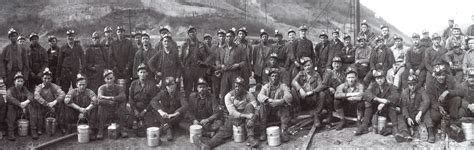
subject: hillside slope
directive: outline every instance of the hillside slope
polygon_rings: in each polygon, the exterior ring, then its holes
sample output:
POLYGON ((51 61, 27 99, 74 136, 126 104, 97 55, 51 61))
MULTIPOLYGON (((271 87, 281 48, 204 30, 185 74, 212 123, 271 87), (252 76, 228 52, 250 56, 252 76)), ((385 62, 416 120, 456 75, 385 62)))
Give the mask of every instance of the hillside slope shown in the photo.
MULTIPOLYGON (((185 31, 189 25, 193 25, 200 29, 199 34, 214 33, 220 28, 226 29, 244 26, 249 30, 252 36, 257 36, 261 27, 272 33, 275 29, 286 31, 290 28, 295 29, 302 24, 306 24, 311 27, 309 37, 313 42, 318 42, 317 35, 323 31, 330 32, 337 28, 347 32, 351 31, 349 24, 350 20, 348 16, 349 0, 221 0, 46 0, 42 1, 20 0, 0 0, 0 14, 0 33, 6 33, 10 27, 14 27, 25 36, 32 32, 38 32, 43 36, 54 34, 60 37, 64 37, 64 31, 71 28, 77 30, 82 38, 88 38, 91 33, 97 30, 101 31, 106 26, 124 25, 128 29, 137 29, 144 30, 154 35, 158 35, 158 29, 160 25, 169 25, 174 36, 179 40, 186 37, 185 31)), ((373 17, 375 13, 365 7, 361 8, 362 19, 367 19, 376 32, 381 24, 390 25, 395 33, 402 34, 398 30, 384 20, 373 17)), ((6 36, 1 36, 0 41, 5 41, 6 36)))

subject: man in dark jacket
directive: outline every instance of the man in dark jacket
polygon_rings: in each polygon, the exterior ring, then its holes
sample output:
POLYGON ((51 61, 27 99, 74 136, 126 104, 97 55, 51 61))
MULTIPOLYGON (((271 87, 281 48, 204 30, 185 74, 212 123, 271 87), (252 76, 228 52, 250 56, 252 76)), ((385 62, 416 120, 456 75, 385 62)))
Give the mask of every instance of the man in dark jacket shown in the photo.
POLYGON ((8 36, 11 42, 11 44, 7 45, 3 50, 1 58, 2 62, 3 65, 1 66, 0 75, 1 76, 6 79, 5 84, 7 88, 8 88, 13 86, 14 78, 13 80, 14 76, 17 72, 21 72, 24 76, 25 81, 28 81, 29 69, 29 63, 27 52, 28 54, 26 47, 21 46, 17 42, 18 35, 17 31, 12 28, 8 32, 8 36))
POLYGON ((135 54, 137 50, 134 47, 132 43, 129 39, 125 38, 125 30, 122 26, 118 26, 116 31, 117 37, 117 39, 112 42, 110 46, 110 50, 109 63, 110 68, 115 72, 118 79, 123 79, 130 80, 130 79, 132 75, 132 69, 133 61, 135 54))
POLYGON ((330 48, 332 43, 328 40, 328 35, 324 32, 323 32, 319 35, 320 41, 321 39, 320 43, 316 44, 315 48, 315 52, 316 58, 318 58, 315 63, 317 68, 318 68, 319 73, 322 74, 325 69, 326 71, 326 68, 329 68, 331 64, 331 57, 333 52, 330 48))
POLYGON ((30 69, 30 78, 29 78, 27 86, 29 90, 33 90, 35 86, 41 83, 42 82, 40 73, 44 68, 48 67, 48 56, 46 53, 46 49, 43 48, 39 43, 39 37, 37 33, 32 33, 29 38, 31 42, 30 49, 29 61, 30 69))
POLYGON ((75 82, 75 77, 77 74, 82 72, 83 67, 85 67, 84 52, 82 47, 79 42, 80 41, 76 41, 75 36, 76 32, 73 30, 69 30, 66 32, 67 36, 67 40, 68 40, 66 44, 60 48, 59 57, 58 55, 59 79, 59 84, 64 92, 66 93, 68 92, 71 85, 75 88, 76 86, 74 80, 75 82))
POLYGON ((183 81, 185 93, 185 97, 189 96, 190 93, 197 87, 196 82, 198 78, 204 76, 206 71, 203 65, 208 55, 207 51, 207 47, 203 42, 198 40, 197 35, 197 30, 194 26, 190 26, 187 31, 188 37, 185 41, 181 47, 181 60, 183 67, 183 81))
POLYGON ((104 70, 104 69, 109 68, 108 67, 107 63, 108 59, 107 49, 100 44, 100 36, 98 32, 94 32, 92 35, 92 45, 90 45, 86 51, 85 56, 85 72, 89 82, 88 87, 90 89, 93 91, 97 91, 97 89, 105 82, 102 78, 102 74, 104 70))

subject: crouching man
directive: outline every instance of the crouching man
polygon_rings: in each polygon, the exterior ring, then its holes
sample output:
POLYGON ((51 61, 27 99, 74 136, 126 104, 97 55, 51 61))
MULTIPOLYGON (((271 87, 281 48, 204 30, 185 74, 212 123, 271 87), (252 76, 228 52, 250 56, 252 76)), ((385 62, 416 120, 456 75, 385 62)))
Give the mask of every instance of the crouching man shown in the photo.
MULTIPOLYGON (((74 110, 68 114, 68 124, 76 124, 78 120, 86 119, 90 125, 90 129, 92 129, 92 134, 91 132, 90 137, 91 141, 96 139, 97 121, 97 107, 98 103, 96 94, 91 90, 86 88, 87 84, 86 77, 78 73, 76 80, 76 84, 77 88, 70 90, 67 94, 64 101, 67 106, 71 107, 74 110)), ((75 128, 70 127, 69 131, 73 131, 75 128)))
POLYGON ((161 125, 161 130, 166 132, 165 140, 169 141, 173 140, 173 136, 172 132, 179 124, 183 119, 188 106, 188 104, 183 95, 177 89, 177 83, 175 77, 166 77, 164 81, 165 86, 165 90, 160 91, 151 101, 150 104, 154 112, 158 112, 158 120, 161 125))
MULTIPOLYGON (((210 149, 222 144, 229 138, 233 135, 233 126, 239 127, 244 127, 247 134, 247 145, 254 147, 258 145, 258 141, 254 138, 254 128, 257 122, 257 102, 254 97, 251 93, 245 90, 245 80, 241 77, 237 77, 234 81, 234 89, 225 95, 225 104, 229 115, 223 126, 219 130, 209 141, 203 141, 203 139, 195 138, 192 141, 197 145, 199 149, 210 149)), ((199 136, 194 136, 195 137, 199 136)))
MULTIPOLYGON (((375 70, 373 73, 373 77, 375 77, 375 82, 370 83, 363 95, 363 99, 365 100, 365 111, 363 121, 356 131, 355 135, 360 135, 364 134, 368 132, 368 126, 372 118, 373 112, 375 108, 377 110, 376 114, 380 116, 388 117, 392 123, 394 129, 392 132, 393 134, 398 133, 397 128, 398 128, 397 123, 397 115, 395 109, 399 103, 399 94, 395 86, 391 84, 386 82, 385 73, 381 70, 375 70)), ((382 131, 381 134, 384 135, 382 131)))
POLYGON ((204 78, 200 77, 197 82, 197 92, 190 93, 189 100, 189 109, 186 114, 185 120, 180 123, 180 126, 186 130, 189 130, 190 125, 201 125, 203 128, 203 135, 213 135, 219 128, 219 127, 223 125, 223 121, 221 120, 224 108, 219 105, 217 100, 213 93, 209 92, 208 82, 204 78))
MULTIPOLYGON (((13 87, 8 88, 6 95, 7 103, 7 115, 6 119, 7 125, 8 135, 7 139, 11 141, 15 141, 15 136, 14 132, 15 128, 15 125, 21 114, 25 115, 30 114, 36 114, 34 107, 32 106, 34 101, 33 94, 27 90, 26 86, 24 86, 25 81, 22 72, 17 72, 13 77, 13 87)), ((30 123, 31 127, 31 133, 33 139, 38 139, 37 127, 30 123)))
MULTIPOLYGON (((103 74, 105 84, 100 86, 98 89, 98 100, 99 104, 98 109, 98 114, 99 122, 97 138, 102 139, 104 135, 104 127, 108 124, 115 123, 119 123, 121 126, 125 125, 119 117, 124 111, 120 109, 122 105, 121 104, 126 101, 126 96, 124 90, 124 88, 117 84, 115 84, 115 78, 113 70, 106 69, 103 74)), ((125 137, 129 136, 125 130, 121 130, 121 136, 125 137)))
POLYGON ((435 142, 435 137, 432 120, 431 119, 431 115, 429 112, 430 101, 424 87, 417 88, 416 86, 419 82, 417 76, 413 75, 409 75, 407 83, 408 83, 408 88, 403 89, 401 96, 402 110, 402 115, 399 115, 398 123, 398 127, 401 134, 395 134, 395 138, 397 142, 411 142, 412 138, 408 129, 410 127, 415 127, 423 122, 427 128, 428 132, 428 142, 433 143, 435 142))
POLYGON ((289 139, 287 130, 289 125, 290 117, 290 108, 292 100, 292 96, 289 87, 285 84, 281 82, 280 74, 280 70, 276 68, 273 68, 268 70, 269 79, 269 83, 265 84, 262 88, 257 98, 261 105, 262 106, 260 110, 261 114, 261 124, 263 128, 261 132, 260 140, 266 140, 266 136, 265 129, 269 120, 271 116, 276 115, 278 119, 281 123, 280 127, 282 135, 282 141, 286 143, 289 139))
POLYGON ((345 122, 345 113, 343 107, 346 105, 356 104, 357 110, 357 121, 360 123, 364 109, 364 101, 362 101, 362 96, 364 92, 364 88, 363 84, 358 81, 358 77, 356 69, 352 67, 348 67, 346 70, 346 81, 342 84, 338 86, 337 85, 336 91, 334 95, 335 100, 334 103, 334 108, 336 112, 341 118, 340 122, 336 125, 336 130, 341 130, 344 128, 345 122))

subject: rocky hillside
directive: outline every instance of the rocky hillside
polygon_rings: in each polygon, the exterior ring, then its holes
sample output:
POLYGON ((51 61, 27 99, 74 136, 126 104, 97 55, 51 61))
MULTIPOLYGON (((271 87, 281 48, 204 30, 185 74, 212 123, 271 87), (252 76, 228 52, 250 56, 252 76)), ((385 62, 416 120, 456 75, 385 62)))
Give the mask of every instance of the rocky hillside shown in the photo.
MULTIPOLYGON (((349 6, 349 0, 221 0, 44 0, 40 1, 26 0, 0 0, 3 5, 0 5, 0 33, 6 33, 0 38, 0 42, 5 43, 7 30, 12 26, 24 35, 28 35, 32 32, 39 32, 42 37, 53 34, 63 38, 65 31, 70 28, 74 29, 79 32, 82 38, 88 38, 93 31, 101 31, 106 26, 124 25, 128 29, 136 29, 145 30, 153 35, 158 35, 158 28, 161 24, 170 26, 173 34, 178 40, 186 37, 185 30, 191 24, 198 28, 201 35, 205 33, 215 33, 219 28, 228 29, 232 27, 246 26, 253 36, 258 35, 259 30, 263 28, 271 32, 277 29, 285 32, 290 28, 296 28, 302 24, 310 25, 310 39, 317 42, 317 35, 322 31, 331 31, 337 27, 345 32, 350 32, 349 6)), ((389 24, 382 19, 376 19, 373 12, 365 7, 361 8, 362 19, 366 19, 378 31, 378 27, 383 24, 389 24)), ((394 32, 401 34, 397 29, 391 28, 394 32)))

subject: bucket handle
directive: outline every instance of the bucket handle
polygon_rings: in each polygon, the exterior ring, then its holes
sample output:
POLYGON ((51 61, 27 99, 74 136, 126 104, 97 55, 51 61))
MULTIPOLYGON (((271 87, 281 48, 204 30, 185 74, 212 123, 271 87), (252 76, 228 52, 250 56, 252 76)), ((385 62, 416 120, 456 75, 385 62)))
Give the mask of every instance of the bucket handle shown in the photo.
POLYGON ((25 118, 26 116, 26 109, 23 109, 20 115, 20 119, 27 119, 25 118))
POLYGON ((87 124, 88 125, 89 125, 89 121, 85 116, 83 119, 79 118, 76 124, 76 125, 80 125, 79 124, 81 120, 85 120, 87 124))

